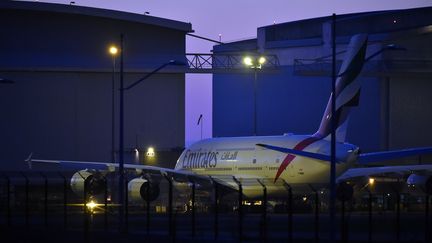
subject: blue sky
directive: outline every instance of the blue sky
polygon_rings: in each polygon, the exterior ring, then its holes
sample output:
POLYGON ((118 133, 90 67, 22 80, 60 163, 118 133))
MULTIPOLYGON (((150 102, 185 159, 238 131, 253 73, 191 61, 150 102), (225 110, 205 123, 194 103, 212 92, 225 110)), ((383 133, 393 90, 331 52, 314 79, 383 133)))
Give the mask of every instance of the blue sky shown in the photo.
MULTIPOLYGON (((265 1, 251 0, 148 0, 73 0, 76 5, 110 9, 136 13, 150 12, 150 15, 192 23, 195 34, 218 40, 220 34, 223 42, 255 37, 257 27, 303 19, 330 15, 334 13, 338 14, 395 9, 403 9, 419 7, 432 6, 432 0, 335 0, 269 0, 265 1)), ((211 137, 212 122, 211 99, 212 101, 211 74, 187 74, 186 79, 186 146, 201 138, 201 129, 197 124, 198 117, 202 114, 204 118, 203 127, 203 137, 211 137)), ((212 48, 212 43, 192 38, 187 36, 187 52, 191 53, 195 52, 208 53, 212 48)), ((47 2, 69 4, 70 1, 44 1, 39 2, 47 2)))

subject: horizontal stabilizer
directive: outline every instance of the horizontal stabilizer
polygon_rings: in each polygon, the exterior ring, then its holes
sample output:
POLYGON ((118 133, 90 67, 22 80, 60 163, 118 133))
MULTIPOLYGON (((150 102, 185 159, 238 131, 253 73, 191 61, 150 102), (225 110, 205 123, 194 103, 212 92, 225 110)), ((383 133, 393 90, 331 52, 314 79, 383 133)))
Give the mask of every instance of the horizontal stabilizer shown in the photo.
POLYGON ((405 175, 409 175, 413 173, 432 173, 432 164, 426 164, 424 165, 419 165, 397 166, 387 166, 379 167, 357 168, 352 168, 345 171, 342 175, 337 178, 337 183, 343 181, 354 180, 360 178, 365 178, 373 176, 380 176, 387 177, 391 176, 402 177, 405 175))
POLYGON ((389 160, 401 158, 413 156, 427 154, 432 154, 432 147, 423 147, 421 148, 416 148, 400 150, 392 151, 377 152, 371 153, 360 154, 358 158, 358 163, 361 164, 366 164, 374 162, 384 161, 389 160))
POLYGON ((331 161, 331 157, 327 155, 309 152, 286 148, 275 146, 264 144, 255 144, 258 146, 266 148, 271 150, 278 151, 283 153, 292 154, 305 157, 311 158, 324 161, 331 161))

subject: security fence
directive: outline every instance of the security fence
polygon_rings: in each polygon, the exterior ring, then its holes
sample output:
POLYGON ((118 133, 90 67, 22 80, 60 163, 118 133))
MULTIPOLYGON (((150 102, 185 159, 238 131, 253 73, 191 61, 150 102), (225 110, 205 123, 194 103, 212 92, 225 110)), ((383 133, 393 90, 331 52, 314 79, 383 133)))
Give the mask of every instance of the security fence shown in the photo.
MULTIPOLYGON (((6 172, 2 174, 0 190, 0 225, 16 239, 28 240, 26 232, 36 231, 40 233, 57 235, 61 232, 74 232, 73 236, 67 236, 72 240, 96 241, 94 235, 108 235, 113 239, 126 233, 139 236, 140 242, 147 239, 208 241, 259 241, 264 242, 278 240, 293 242, 328 242, 331 227, 336 227, 338 240, 342 242, 430 242, 430 198, 419 191, 406 192, 402 186, 390 185, 384 189, 374 188, 363 188, 355 193, 354 198, 344 201, 338 201, 338 224, 333 226, 328 224, 329 220, 327 208, 328 192, 307 185, 302 188, 292 187, 284 181, 279 181, 277 186, 284 186, 285 193, 275 198, 269 196, 275 185, 270 181, 228 177, 223 181, 229 181, 232 188, 228 189, 216 180, 202 181, 177 181, 167 175, 152 175, 152 181, 158 185, 158 195, 154 201, 139 199, 131 190, 131 185, 126 183, 128 193, 123 220, 123 225, 119 225, 119 206, 116 193, 118 184, 115 174, 107 174, 103 190, 96 193, 89 188, 84 188, 83 194, 72 192, 70 179, 74 172, 6 172), (261 189, 261 195, 252 199, 245 197, 244 191, 253 187, 261 189)), ((141 196, 151 199, 151 184, 147 183, 143 190, 139 191, 141 196)), ((128 182, 135 178, 137 174, 127 174, 128 182)))

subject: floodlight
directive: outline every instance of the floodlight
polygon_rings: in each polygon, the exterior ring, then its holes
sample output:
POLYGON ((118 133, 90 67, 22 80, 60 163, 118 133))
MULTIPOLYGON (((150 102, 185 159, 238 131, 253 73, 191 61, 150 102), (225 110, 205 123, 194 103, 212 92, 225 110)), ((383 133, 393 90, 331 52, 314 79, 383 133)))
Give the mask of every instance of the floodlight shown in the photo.
POLYGON ((253 65, 253 61, 251 57, 248 56, 243 59, 244 64, 248 66, 252 66, 253 65))

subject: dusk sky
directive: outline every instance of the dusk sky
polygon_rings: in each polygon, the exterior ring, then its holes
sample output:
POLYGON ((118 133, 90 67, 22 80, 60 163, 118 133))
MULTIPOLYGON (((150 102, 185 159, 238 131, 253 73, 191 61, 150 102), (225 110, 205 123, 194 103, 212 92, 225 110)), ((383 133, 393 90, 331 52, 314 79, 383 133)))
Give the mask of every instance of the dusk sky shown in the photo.
MULTIPOLYGON (((76 5, 118 10, 142 14, 150 11, 150 15, 192 23, 195 34, 218 40, 220 33, 223 42, 225 42, 256 37, 257 27, 303 19, 330 15, 334 13, 339 14, 370 11, 413 8, 418 7, 432 6, 432 0, 364 0, 360 1, 348 0, 328 0, 324 1, 302 0, 269 0, 265 1, 247 0, 220 0, 216 1, 196 0, 115 0, 74 0, 76 5)), ((196 125, 198 117, 203 113, 204 121, 204 130, 203 137, 211 137, 212 119, 211 99, 212 101, 211 75, 205 74, 187 74, 186 79, 186 145, 200 139, 200 127, 196 125)), ((187 52, 209 53, 212 48, 213 43, 187 37, 187 52)), ((39 1, 68 4, 72 1, 39 1)))

